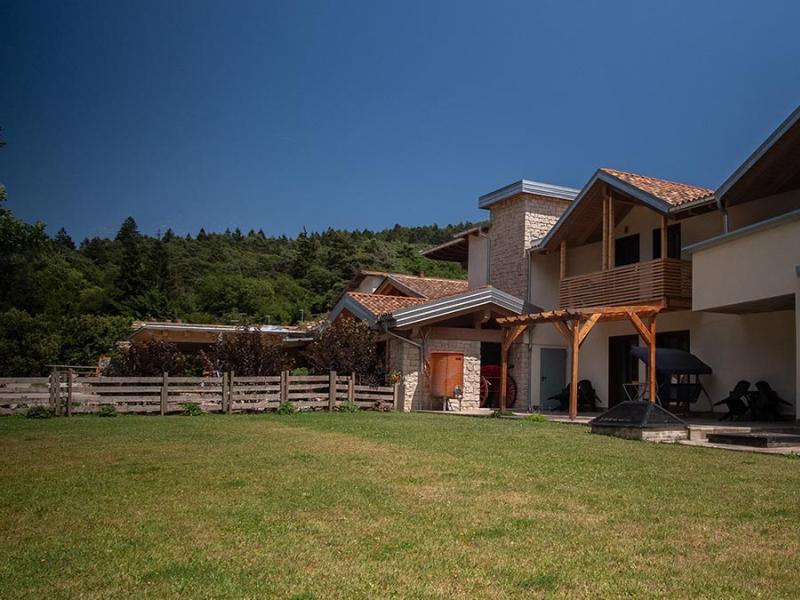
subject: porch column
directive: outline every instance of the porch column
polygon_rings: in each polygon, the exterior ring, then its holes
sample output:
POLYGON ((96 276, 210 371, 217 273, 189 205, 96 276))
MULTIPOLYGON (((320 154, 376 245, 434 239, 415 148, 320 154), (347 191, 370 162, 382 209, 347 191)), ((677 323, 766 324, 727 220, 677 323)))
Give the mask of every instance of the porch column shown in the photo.
POLYGON ((501 370, 500 393, 500 411, 505 411, 507 404, 507 387, 508 365, 508 354, 512 345, 517 338, 527 329, 528 325, 518 325, 510 329, 505 329, 504 338, 501 347, 501 370))
POLYGON ((668 258, 668 241, 667 234, 668 224, 668 220, 666 216, 662 216, 661 219, 660 245, 661 251, 661 258, 663 259, 668 258))
POLYGON ((580 321, 576 321, 573 325, 572 330, 572 337, 571 344, 572 348, 571 375, 569 405, 569 418, 574 420, 577 416, 578 408, 578 388, 579 366, 580 336, 580 321))
POLYGON ((615 234, 614 230, 615 226, 613 196, 609 189, 608 198, 608 248, 607 252, 608 258, 608 268, 612 270, 615 266, 615 234))
POLYGON ((651 403, 657 403, 657 389, 656 366, 656 313, 651 318, 649 324, 649 373, 650 399, 651 403))
POLYGON ((566 242, 562 241, 560 244, 560 281, 566 277, 566 242))
POLYGON ((609 196, 606 194, 603 198, 602 215, 602 271, 608 270, 608 212, 609 196))

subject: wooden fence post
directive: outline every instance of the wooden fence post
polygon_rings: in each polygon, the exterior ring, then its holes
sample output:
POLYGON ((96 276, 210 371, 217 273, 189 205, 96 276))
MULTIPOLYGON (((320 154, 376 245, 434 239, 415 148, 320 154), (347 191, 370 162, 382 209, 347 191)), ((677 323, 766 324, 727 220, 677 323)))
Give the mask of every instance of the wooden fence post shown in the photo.
POLYGON ((74 377, 74 372, 71 368, 68 371, 67 393, 66 416, 68 417, 72 416, 73 385, 74 377))
POLYGON ((51 370, 49 381, 49 399, 50 409, 53 414, 56 414, 56 400, 57 396, 56 387, 56 372, 55 368, 51 370))
POLYGON ((402 383, 398 382, 393 385, 393 410, 398 411, 400 406, 401 390, 401 384, 402 383))
POLYGON ((168 406, 168 385, 169 385, 167 372, 163 372, 162 377, 161 395, 160 402, 160 415, 163 416, 166 414, 168 406))
POLYGON ((355 374, 351 373, 348 383, 348 402, 355 402, 355 374))
POLYGON ((221 413, 226 414, 228 411, 228 373, 224 372, 222 376, 221 393, 221 413))
POLYGON ((328 406, 328 410, 331 412, 335 410, 336 402, 336 385, 337 375, 336 371, 329 371, 329 385, 328 406))
POLYGON ((235 375, 234 371, 231 371, 228 378, 227 401, 227 414, 232 414, 232 408, 233 392, 235 375))
POLYGON ((280 403, 284 404, 288 402, 289 394, 288 385, 289 387, 289 375, 288 371, 281 371, 280 388, 280 403))

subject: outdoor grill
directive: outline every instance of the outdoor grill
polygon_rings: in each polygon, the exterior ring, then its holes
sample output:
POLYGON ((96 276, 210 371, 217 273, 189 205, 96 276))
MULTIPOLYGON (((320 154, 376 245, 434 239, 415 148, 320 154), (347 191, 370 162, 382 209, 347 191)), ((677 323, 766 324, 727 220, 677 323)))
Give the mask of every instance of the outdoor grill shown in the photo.
POLYGON ((676 441, 688 438, 688 426, 684 421, 660 406, 647 401, 628 401, 618 404, 589 422, 592 433, 597 433, 632 439, 655 441, 676 441))

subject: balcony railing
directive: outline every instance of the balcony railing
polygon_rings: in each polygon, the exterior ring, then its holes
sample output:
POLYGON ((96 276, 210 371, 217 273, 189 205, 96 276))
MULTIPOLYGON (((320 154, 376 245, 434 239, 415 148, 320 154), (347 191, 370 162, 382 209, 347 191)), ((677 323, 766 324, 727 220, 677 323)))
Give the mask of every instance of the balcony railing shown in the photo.
POLYGON ((560 307, 565 308, 580 308, 606 306, 637 305, 663 301, 672 306, 690 307, 691 298, 691 261, 667 258, 642 262, 588 274, 563 278, 560 283, 560 307))

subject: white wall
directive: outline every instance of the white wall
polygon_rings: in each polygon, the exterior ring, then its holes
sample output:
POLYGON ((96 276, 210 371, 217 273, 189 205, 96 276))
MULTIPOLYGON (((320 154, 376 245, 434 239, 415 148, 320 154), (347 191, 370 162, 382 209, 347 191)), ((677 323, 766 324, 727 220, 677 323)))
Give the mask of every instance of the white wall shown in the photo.
POLYGON ((489 278, 488 268, 489 262, 489 238, 485 235, 470 235, 468 238, 468 284, 470 289, 476 288, 487 285, 489 278))

